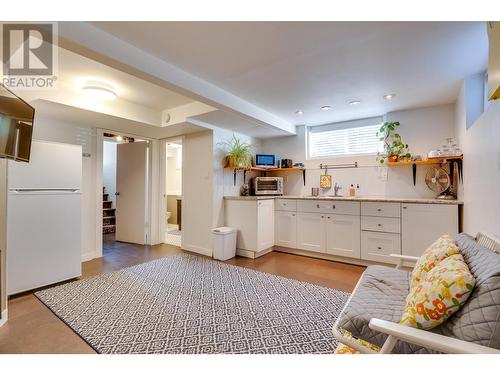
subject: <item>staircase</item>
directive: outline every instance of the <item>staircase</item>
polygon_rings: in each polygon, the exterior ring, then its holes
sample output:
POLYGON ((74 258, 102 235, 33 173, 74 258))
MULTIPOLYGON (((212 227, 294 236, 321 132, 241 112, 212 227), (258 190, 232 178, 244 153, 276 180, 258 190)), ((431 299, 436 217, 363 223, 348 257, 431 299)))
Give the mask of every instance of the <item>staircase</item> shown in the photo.
POLYGON ((103 234, 115 233, 116 225, 115 208, 111 207, 113 202, 109 200, 109 195, 106 191, 104 186, 103 189, 103 234))

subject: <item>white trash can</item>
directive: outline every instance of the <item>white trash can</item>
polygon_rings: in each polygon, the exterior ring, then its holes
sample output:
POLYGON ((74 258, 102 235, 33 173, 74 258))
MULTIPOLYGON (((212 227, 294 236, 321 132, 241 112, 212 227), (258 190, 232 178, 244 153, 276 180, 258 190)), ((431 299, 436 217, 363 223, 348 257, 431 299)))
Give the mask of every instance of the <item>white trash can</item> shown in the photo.
POLYGON ((229 227, 220 227, 212 229, 213 237, 213 249, 214 247, 213 258, 216 259, 223 261, 235 257, 236 253, 236 249, 237 229, 229 227))

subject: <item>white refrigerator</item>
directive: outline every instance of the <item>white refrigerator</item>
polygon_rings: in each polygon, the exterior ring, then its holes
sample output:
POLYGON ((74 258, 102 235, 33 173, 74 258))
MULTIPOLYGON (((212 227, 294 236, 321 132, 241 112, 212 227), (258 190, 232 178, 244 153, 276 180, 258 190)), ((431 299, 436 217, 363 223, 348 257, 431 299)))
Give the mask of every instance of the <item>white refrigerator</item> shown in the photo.
POLYGON ((37 288, 80 276, 81 272, 81 248, 82 208, 81 191, 82 169, 82 146, 38 141, 33 141, 30 162, 26 163, 9 161, 8 170, 7 233, 7 284, 7 294, 10 295, 37 288))

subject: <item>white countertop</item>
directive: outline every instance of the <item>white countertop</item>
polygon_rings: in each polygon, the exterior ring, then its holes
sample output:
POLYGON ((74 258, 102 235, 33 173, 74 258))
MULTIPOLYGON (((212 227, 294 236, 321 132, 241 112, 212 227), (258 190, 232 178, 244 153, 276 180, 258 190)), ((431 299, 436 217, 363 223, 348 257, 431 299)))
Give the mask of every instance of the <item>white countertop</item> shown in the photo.
POLYGON ((350 197, 344 197, 322 196, 315 197, 311 196, 288 196, 224 196, 224 199, 229 200, 257 200, 280 199, 290 199, 313 200, 321 200, 344 201, 374 202, 383 202, 406 203, 438 204, 456 204, 460 205, 464 202, 457 200, 443 200, 431 198, 399 198, 374 196, 350 197))

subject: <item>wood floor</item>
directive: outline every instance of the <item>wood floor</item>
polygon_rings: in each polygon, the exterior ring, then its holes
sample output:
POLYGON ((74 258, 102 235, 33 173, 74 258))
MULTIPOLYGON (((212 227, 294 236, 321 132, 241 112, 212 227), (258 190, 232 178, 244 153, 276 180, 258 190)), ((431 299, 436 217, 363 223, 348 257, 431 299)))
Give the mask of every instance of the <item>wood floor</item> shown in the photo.
MULTIPOLYGON (((93 349, 89 346, 65 324, 60 320, 31 293, 26 293, 9 300, 8 310, 9 314, 9 321, 0 328, 0 353, 96 353, 93 349)), ((228 263, 278 275, 345 291, 352 291, 365 267, 356 266, 277 252, 273 252, 254 260, 239 257, 226 261, 228 263)), ((182 250, 174 246, 164 244, 153 246, 143 246, 127 244, 111 241, 105 241, 103 248, 104 257, 86 262, 82 264, 82 277, 89 277, 178 253, 182 250)))

